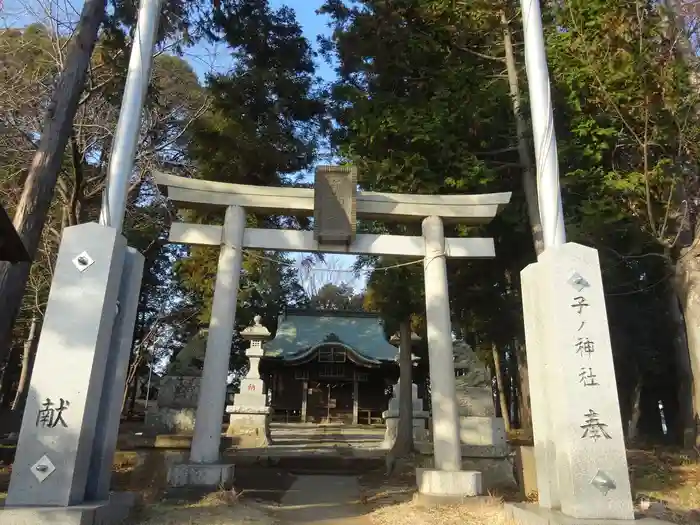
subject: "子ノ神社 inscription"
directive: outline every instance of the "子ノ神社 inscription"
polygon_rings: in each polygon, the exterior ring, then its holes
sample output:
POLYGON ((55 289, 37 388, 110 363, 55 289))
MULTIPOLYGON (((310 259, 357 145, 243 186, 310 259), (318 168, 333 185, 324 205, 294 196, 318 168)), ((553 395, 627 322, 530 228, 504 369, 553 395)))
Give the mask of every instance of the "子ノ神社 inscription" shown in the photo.
MULTIPOLYGON (((586 310, 590 305, 584 296, 578 295, 573 298, 571 308, 575 310, 578 317, 576 324, 578 325, 575 342, 574 343, 575 353, 581 358, 589 360, 595 351, 595 343, 586 333, 586 310)), ((613 439, 606 429, 608 425, 601 420, 599 415, 594 409, 589 409, 584 416, 584 423, 580 425, 583 431, 581 438, 596 441, 600 439, 613 439)), ((595 373, 590 363, 582 362, 578 374, 579 383, 585 387, 595 387, 600 386, 595 373)), ((579 292, 588 286, 588 282, 585 286, 578 287, 579 292)))
POLYGON ((356 221, 357 168, 342 166, 319 166, 316 170, 314 188, 314 237, 319 244, 351 244, 355 237, 356 221))

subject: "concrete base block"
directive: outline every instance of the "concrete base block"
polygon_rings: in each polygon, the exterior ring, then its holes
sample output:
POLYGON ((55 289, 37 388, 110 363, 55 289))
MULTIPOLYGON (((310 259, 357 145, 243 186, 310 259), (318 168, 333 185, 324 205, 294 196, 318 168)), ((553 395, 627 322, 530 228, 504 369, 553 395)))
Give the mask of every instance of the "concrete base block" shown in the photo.
POLYGON ((233 446, 237 448, 262 448, 270 446, 272 442, 270 428, 270 413, 266 411, 262 413, 244 412, 233 413, 229 412, 229 425, 226 432, 227 437, 232 438, 233 446))
POLYGON ((453 498, 455 497, 460 498, 482 495, 482 476, 480 472, 474 471, 446 471, 430 469, 416 468, 416 476, 418 491, 422 494, 433 496, 453 498))
POLYGON ((137 499, 134 493, 112 493, 108 501, 86 503, 79 505, 64 507, 4 507, 0 512, 0 525, 117 525, 123 523, 129 518, 137 499))
POLYGON ((517 525, 669 525, 670 522, 653 518, 632 519, 628 520, 606 519, 594 519, 590 518, 584 519, 567 516, 558 511, 541 507, 537 504, 517 503, 508 503, 504 505, 504 509, 509 516, 517 525))
POLYGON ((173 487, 183 487, 187 486, 221 488, 227 489, 231 488, 234 478, 234 464, 177 464, 170 467, 168 471, 168 484, 173 487))

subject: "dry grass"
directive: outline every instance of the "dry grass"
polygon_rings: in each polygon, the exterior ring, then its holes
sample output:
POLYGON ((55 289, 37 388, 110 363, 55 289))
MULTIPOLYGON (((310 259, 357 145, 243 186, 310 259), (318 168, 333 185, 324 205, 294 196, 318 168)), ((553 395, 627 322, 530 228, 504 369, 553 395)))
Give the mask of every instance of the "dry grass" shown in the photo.
POLYGON ((237 494, 231 491, 220 491, 208 495, 198 502, 185 504, 157 504, 150 507, 132 522, 132 525, 185 525, 196 524, 219 525, 236 525, 249 524, 272 525, 278 522, 264 511, 253 504, 239 501, 237 494))
POLYGON ((659 448, 652 450, 628 450, 628 462, 630 467, 632 488, 636 496, 647 496, 663 502, 667 508, 666 512, 655 516, 678 523, 700 523, 700 463, 695 454, 689 454, 670 449, 659 448))
POLYGON ((362 501, 372 509, 368 516, 371 522, 379 525, 401 523, 413 525, 505 525, 511 523, 503 508, 502 499, 497 497, 485 498, 457 505, 433 507, 423 506, 413 501, 413 496, 416 492, 415 477, 415 468, 422 465, 425 458, 419 457, 398 460, 390 479, 386 479, 385 472, 381 470, 369 472, 359 478, 362 494, 362 501))
MULTIPOLYGON (((139 455, 131 453, 120 453, 115 464, 115 489, 138 491, 147 504, 132 525, 186 525, 200 523, 227 525, 254 523, 267 525, 278 523, 264 508, 254 503, 239 499, 231 492, 216 492, 195 503, 164 502, 166 459, 160 454, 139 455)), ((508 521, 499 499, 493 498, 489 503, 467 504, 436 508, 424 508, 411 501, 415 490, 415 474, 416 460, 401 461, 389 480, 382 469, 366 473, 360 478, 362 502, 367 505, 371 522, 379 524, 406 523, 418 525, 445 525, 466 523, 472 525, 506 525, 508 521)), ((673 449, 631 450, 628 454, 633 492, 637 498, 642 495, 665 502, 666 510, 662 513, 653 513, 655 517, 682 524, 700 524, 700 463, 694 454, 685 454, 673 449)), ((498 494, 511 501, 513 495, 498 494)))
POLYGON ((404 523, 414 525, 506 525, 511 523, 503 509, 502 501, 494 498, 450 506, 428 507, 423 507, 411 501, 378 508, 369 515, 371 522, 380 525, 392 525, 398 523, 404 523))

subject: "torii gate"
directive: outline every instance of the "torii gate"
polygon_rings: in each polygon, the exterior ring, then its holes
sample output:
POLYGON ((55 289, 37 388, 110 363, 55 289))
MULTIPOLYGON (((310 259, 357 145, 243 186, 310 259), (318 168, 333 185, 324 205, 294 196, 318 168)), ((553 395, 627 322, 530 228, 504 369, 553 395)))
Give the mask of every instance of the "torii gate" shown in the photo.
MULTIPOLYGON (((189 467, 196 470, 196 478, 209 477, 214 482, 227 466, 217 464, 219 457, 221 419, 225 407, 226 383, 243 248, 280 251, 409 256, 424 258, 427 331, 432 396, 435 469, 419 472, 419 487, 451 486, 457 495, 476 495, 481 491, 480 472, 461 472, 461 452, 453 366, 452 337, 446 267, 446 258, 488 258, 496 256, 492 238, 444 238, 444 222, 475 225, 489 223, 510 200, 511 193, 472 195, 425 195, 357 192, 356 169, 345 167, 318 167, 314 189, 252 186, 197 180, 157 172, 154 179, 174 204, 184 208, 226 209, 224 226, 172 223, 169 240, 175 243, 221 246, 199 399, 189 467), (315 216, 315 231, 246 228, 245 211, 315 216), (356 217, 398 222, 422 220, 422 236, 355 234, 356 217), (210 472, 204 475, 202 465, 211 465, 210 472), (447 483, 442 479, 446 475, 454 481, 447 483)), ((192 476, 183 475, 178 483, 192 484, 192 476)))

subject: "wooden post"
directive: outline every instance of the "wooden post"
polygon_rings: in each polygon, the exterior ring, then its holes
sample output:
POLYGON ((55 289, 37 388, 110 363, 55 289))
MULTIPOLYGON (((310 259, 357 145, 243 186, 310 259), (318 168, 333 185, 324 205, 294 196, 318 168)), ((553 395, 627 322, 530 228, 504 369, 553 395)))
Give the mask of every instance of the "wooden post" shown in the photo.
POLYGON ((302 380, 302 389, 303 387, 302 395, 301 418, 302 423, 307 423, 307 411, 308 389, 308 380, 302 380))
POLYGON ((356 375, 353 379, 353 424, 356 425, 358 424, 359 412, 359 383, 356 375))

